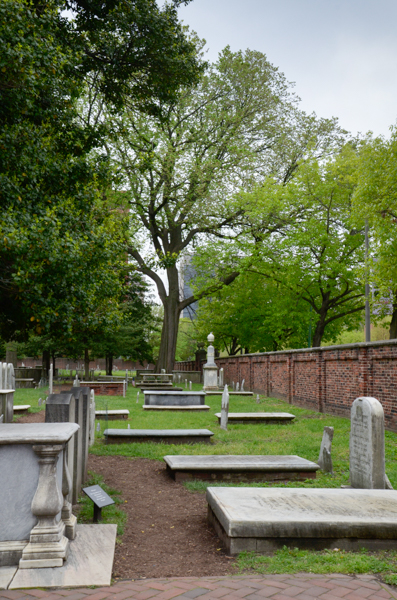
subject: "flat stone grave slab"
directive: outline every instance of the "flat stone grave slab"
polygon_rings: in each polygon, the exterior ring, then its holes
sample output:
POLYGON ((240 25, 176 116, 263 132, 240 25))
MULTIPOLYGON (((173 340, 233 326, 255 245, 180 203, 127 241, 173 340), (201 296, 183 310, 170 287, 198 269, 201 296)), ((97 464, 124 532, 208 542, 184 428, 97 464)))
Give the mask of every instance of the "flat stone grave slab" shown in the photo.
POLYGON ((145 390, 144 395, 145 399, 143 404, 148 405, 156 405, 177 406, 190 405, 188 406, 197 405, 204 405, 206 394, 202 391, 167 391, 151 391, 145 390))
MULTIPOLYGON (((253 392, 249 391, 234 391, 231 389, 229 389, 229 395, 232 396, 253 396, 253 392)), ((208 393, 206 394, 212 396, 210 395, 222 396, 223 392, 223 390, 218 390, 220 391, 209 391, 205 393, 208 393)))
POLYGON ((184 481, 190 479, 230 481, 265 481, 314 479, 319 466, 315 463, 298 456, 290 455, 281 456, 271 455, 251 456, 247 455, 213 455, 201 456, 172 455, 164 457, 169 475, 177 481, 184 481))
POLYGON ((61 588, 97 586, 110 586, 117 529, 117 524, 92 524, 90 525, 77 525, 76 532, 76 538, 70 544, 70 550, 68 558, 62 567, 54 568, 28 569, 19 569, 8 589, 31 588, 61 588))
POLYGON ((202 443, 210 443, 213 433, 207 429, 168 429, 164 430, 158 429, 107 429, 103 432, 108 443, 123 443, 146 442, 166 443, 171 444, 202 443))
POLYGON ((191 405, 177 406, 155 405, 143 405, 143 409, 147 411, 169 411, 173 412, 178 411, 206 411, 210 410, 210 406, 206 405, 191 405))
POLYGON ((14 405, 13 407, 14 413, 23 413, 28 411, 31 406, 32 405, 14 405))
POLYGON ((161 385, 155 386, 144 384, 139 384, 135 387, 139 388, 142 391, 154 391, 152 392, 161 391, 170 391, 174 392, 179 391, 183 391, 183 387, 174 387, 171 385, 161 385))
POLYGON ((208 518, 229 553, 236 554, 242 551, 253 551, 261 553, 268 553, 284 546, 319 549, 330 548, 339 548, 347 550, 358 550, 363 547, 370 550, 381 549, 397 549, 397 491, 356 489, 252 488, 235 487, 221 488, 212 488, 207 488, 208 518))
POLYGON ((122 409, 118 410, 96 410, 95 413, 95 418, 99 420, 99 419, 118 420, 128 419, 130 412, 128 409, 122 409))
MULTIPOLYGON (((290 423, 295 419, 295 415, 287 413, 258 412, 252 413, 232 413, 228 412, 228 423, 234 423, 238 424, 245 423, 266 423, 270 424, 275 423, 290 423)), ((214 415, 218 418, 218 422, 220 423, 221 417, 221 413, 217 413, 214 415)))

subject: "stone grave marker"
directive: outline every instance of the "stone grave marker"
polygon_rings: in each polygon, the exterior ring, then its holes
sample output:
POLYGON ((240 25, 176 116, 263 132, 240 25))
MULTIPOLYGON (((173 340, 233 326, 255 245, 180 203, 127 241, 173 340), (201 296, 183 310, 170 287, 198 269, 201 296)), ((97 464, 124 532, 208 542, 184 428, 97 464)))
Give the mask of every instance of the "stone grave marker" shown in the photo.
POLYGON ((73 467, 72 490, 73 490, 72 497, 72 504, 76 504, 81 491, 84 464, 83 463, 83 426, 82 428, 83 420, 83 393, 81 387, 75 387, 68 391, 61 392, 61 395, 68 394, 73 394, 75 401, 75 407, 74 422, 80 426, 78 431, 74 436, 74 460, 73 467))
POLYGON ((215 362, 215 349, 213 345, 214 340, 214 336, 211 332, 207 337, 209 344, 207 348, 207 362, 203 366, 203 391, 213 391, 218 390, 218 368, 215 362))
POLYGON ((225 385, 222 397, 221 412, 221 418, 220 425, 221 429, 226 430, 227 430, 228 419, 229 403, 229 398, 228 387, 229 386, 225 385))
POLYGON ((82 462, 83 460, 82 469, 82 482, 86 481, 87 475, 88 454, 89 442, 90 412, 90 397, 91 389, 87 386, 85 386, 77 389, 82 391, 83 396, 82 403, 82 413, 83 420, 81 424, 82 432, 82 462))
POLYGON ((239 390, 239 382, 237 382, 236 385, 235 391, 238 392, 239 390))
POLYGON ((333 427, 325 426, 323 432, 323 436, 320 449, 318 464, 322 470, 329 473, 333 474, 333 468, 331 454, 332 438, 333 440, 334 429, 333 427))
POLYGON ((53 366, 51 363, 49 371, 49 395, 53 394, 53 366))
POLYGON ((353 403, 351 410, 350 455, 350 483, 353 488, 370 489, 385 489, 385 457, 384 434, 384 416, 382 404, 374 397, 359 397, 353 403))
POLYGON ((189 381, 189 390, 192 391, 192 381, 189 381))
POLYGON ((188 382, 186 378, 185 381, 185 389, 187 389, 188 385, 187 386, 188 382))
POLYGON ((222 367, 219 371, 219 387, 222 389, 224 386, 224 370, 222 367))
POLYGON ((140 402, 139 401, 139 397, 140 391, 138 390, 137 394, 137 398, 136 403, 140 402))
POLYGON ((89 446, 93 445, 95 441, 95 392, 92 388, 90 391, 90 411, 89 416, 90 414, 89 441, 89 446))
POLYGON ((260 402, 259 394, 257 394, 256 403, 259 404, 260 402))

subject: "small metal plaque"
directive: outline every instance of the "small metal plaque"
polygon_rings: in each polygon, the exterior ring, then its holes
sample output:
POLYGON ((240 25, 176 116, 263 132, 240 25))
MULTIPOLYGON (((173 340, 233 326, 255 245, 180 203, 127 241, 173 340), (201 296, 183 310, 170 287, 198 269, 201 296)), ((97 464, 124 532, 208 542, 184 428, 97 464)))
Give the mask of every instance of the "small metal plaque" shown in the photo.
POLYGON ((83 492, 91 499, 98 508, 102 508, 110 505, 115 503, 113 499, 98 485, 94 485, 89 487, 83 488, 83 492))

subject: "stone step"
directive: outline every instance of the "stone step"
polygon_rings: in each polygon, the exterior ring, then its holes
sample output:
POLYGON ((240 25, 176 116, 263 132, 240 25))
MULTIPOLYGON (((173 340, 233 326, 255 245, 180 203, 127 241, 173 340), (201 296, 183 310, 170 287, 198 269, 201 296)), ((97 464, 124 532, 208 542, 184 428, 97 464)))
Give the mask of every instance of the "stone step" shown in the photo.
MULTIPOLYGON (((228 422, 236 424, 251 423, 266 423, 270 424, 279 423, 290 423, 296 418, 294 414, 287 413, 258 412, 256 413, 228 413, 228 422)), ((218 422, 220 423, 221 417, 221 413, 217 413, 214 415, 218 418, 218 422)))
POLYGON ((121 409, 119 410, 96 410, 95 413, 95 417, 96 419, 100 419, 117 420, 128 419, 130 412, 129 410, 125 409, 121 409))
POLYGON ((206 429, 167 429, 163 430, 159 429, 106 429, 104 433, 107 443, 123 443, 146 442, 166 443, 171 444, 202 443, 209 443, 214 433, 206 429))
POLYGON ((156 405, 143 405, 143 410, 156 411, 208 411, 211 407, 207 405, 186 405, 182 406, 182 405, 178 406, 156 405))
POLYGON ((258 456, 244 455, 205 455, 201 456, 171 455, 164 457, 168 473, 177 481, 184 481, 190 479, 244 482, 259 481, 278 481, 314 479, 320 467, 315 463, 294 455, 262 455, 258 456))
POLYGON ((337 548, 345 550, 359 550, 364 547, 370 550, 396 549, 397 529, 397 491, 368 489, 298 488, 285 488, 207 487, 208 518, 229 554, 236 554, 245 550, 263 553, 271 552, 286 545, 291 547, 320 549, 329 548, 337 548))

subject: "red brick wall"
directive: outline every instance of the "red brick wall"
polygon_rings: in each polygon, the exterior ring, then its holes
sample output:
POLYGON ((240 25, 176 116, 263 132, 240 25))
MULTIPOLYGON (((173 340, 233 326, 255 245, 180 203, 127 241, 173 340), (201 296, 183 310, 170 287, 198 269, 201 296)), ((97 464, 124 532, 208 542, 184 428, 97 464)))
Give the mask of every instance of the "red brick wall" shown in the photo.
MULTIPOLYGON (((292 404, 331 414, 349 417, 352 403, 358 396, 373 396, 381 402, 384 409, 386 426, 397 431, 397 340, 378 342, 264 353, 217 358, 216 363, 224 369, 224 382, 230 384, 245 379, 245 389, 286 400, 292 404)), ((182 368, 189 363, 176 363, 175 368, 182 368)))

